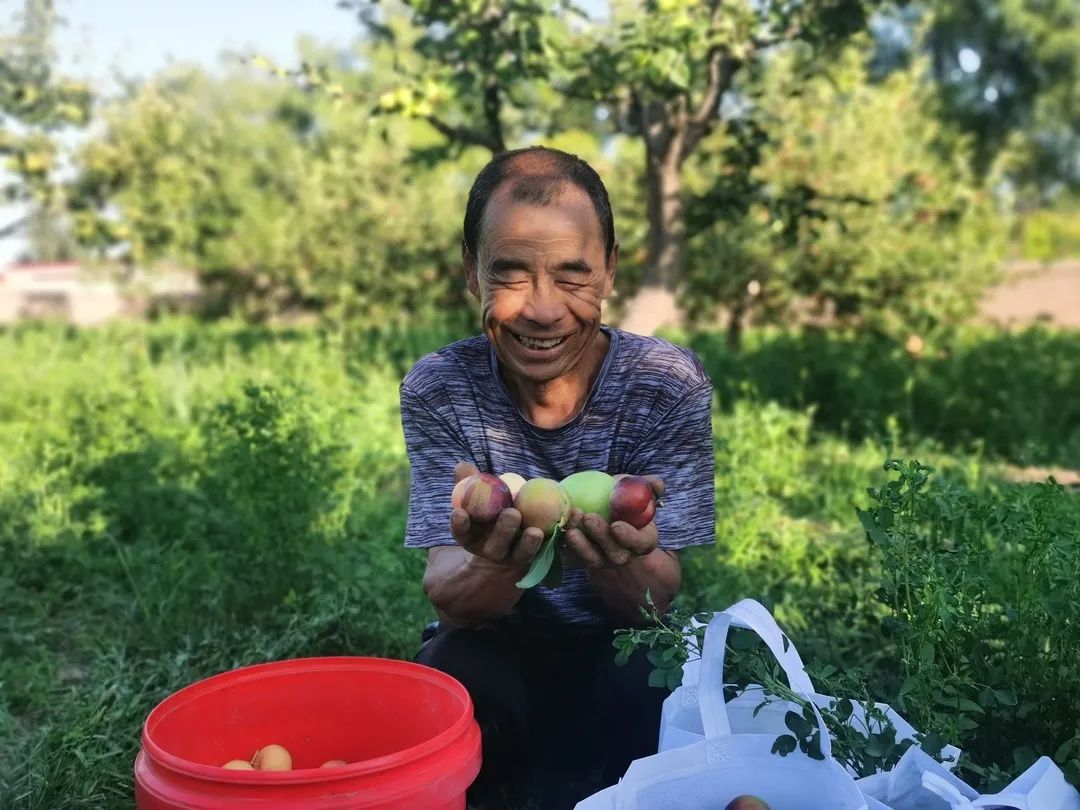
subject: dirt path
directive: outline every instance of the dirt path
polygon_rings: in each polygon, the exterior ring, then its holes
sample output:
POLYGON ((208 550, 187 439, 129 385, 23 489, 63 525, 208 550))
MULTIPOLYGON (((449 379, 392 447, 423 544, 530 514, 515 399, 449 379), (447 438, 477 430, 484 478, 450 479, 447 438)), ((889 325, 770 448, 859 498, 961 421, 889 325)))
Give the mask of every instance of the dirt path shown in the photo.
POLYGON ((1064 327, 1080 328, 1080 260, 1067 260, 1045 265, 1030 262, 1013 264, 1008 270, 1005 281, 988 292, 981 305, 982 320, 1006 325, 1027 323, 1037 320, 1046 320, 1064 327))

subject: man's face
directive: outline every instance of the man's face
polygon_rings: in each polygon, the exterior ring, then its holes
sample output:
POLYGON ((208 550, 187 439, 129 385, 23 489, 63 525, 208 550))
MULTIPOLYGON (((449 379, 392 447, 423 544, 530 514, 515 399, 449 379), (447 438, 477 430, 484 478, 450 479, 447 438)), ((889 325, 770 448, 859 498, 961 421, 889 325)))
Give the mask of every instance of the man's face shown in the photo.
POLYGON ((597 215, 588 195, 568 183, 548 206, 536 206, 513 201, 506 184, 488 202, 476 258, 466 253, 465 267, 470 289, 482 302, 484 328, 505 371, 531 382, 545 382, 569 373, 585 356, 601 324, 601 303, 611 292, 617 258, 617 246, 607 261, 597 215))

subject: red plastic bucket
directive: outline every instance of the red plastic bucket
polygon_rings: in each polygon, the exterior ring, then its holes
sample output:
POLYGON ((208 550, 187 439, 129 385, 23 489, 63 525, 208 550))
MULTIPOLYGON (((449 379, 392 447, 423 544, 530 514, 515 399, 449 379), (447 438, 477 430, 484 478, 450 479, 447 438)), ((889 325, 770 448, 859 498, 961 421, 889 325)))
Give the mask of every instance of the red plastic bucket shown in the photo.
POLYGON ((224 810, 239 807, 295 809, 392 808, 403 810, 464 810, 466 790, 478 774, 481 758, 480 735, 469 694, 458 681, 438 671, 415 663, 373 658, 337 657, 299 659, 251 666, 223 673, 183 688, 155 706, 144 724, 141 749, 135 763, 136 806, 141 810, 224 810), (250 759, 256 750, 271 743, 283 745, 293 756, 293 771, 277 772, 226 770, 219 766, 232 759, 250 759), (347 766, 322 769, 318 766, 331 759, 345 759, 347 766))

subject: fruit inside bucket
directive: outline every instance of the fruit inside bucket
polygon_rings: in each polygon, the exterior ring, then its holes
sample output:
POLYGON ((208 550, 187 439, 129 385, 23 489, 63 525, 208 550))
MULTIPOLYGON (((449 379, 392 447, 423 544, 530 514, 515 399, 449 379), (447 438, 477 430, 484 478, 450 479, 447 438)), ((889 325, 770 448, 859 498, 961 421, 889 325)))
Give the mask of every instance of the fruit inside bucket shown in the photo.
POLYGON ((479 735, 468 694, 458 682, 437 671, 413 663, 369 658, 318 658, 278 662, 231 671, 191 685, 166 699, 147 718, 136 776, 139 807, 156 808, 189 806, 215 808, 243 798, 297 799, 296 807, 422 807, 463 806, 464 791, 479 770, 479 735), (250 760, 257 749, 270 744, 282 745, 292 756, 293 770, 272 772, 232 771, 220 767, 229 760, 250 760), (355 804, 312 804, 320 795, 364 794, 355 804), (438 785, 438 795, 409 800, 419 777, 438 785), (319 769, 322 762, 344 759, 346 767, 319 769), (203 799, 192 799, 189 793, 206 794, 203 799))

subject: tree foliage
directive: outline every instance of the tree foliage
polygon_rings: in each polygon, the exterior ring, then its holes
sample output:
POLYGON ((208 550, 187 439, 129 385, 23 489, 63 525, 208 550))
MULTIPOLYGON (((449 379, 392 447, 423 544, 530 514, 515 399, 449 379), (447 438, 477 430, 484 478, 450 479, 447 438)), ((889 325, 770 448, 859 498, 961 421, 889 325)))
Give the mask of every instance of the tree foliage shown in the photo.
POLYGON ((408 122, 387 120, 373 124, 362 109, 252 77, 239 70, 221 79, 190 71, 170 76, 142 88, 107 111, 105 134, 86 145, 77 159, 82 172, 74 190, 80 238, 100 250, 121 248, 135 264, 167 259, 196 267, 221 306, 259 319, 279 312, 313 310, 373 322, 404 320, 462 306, 453 248, 456 223, 442 214, 460 209, 464 182, 456 165, 442 164, 430 169, 410 163, 410 145, 424 145, 408 122))
POLYGON ((827 76, 805 79, 795 56, 777 60, 755 89, 755 112, 718 137, 696 168, 698 177, 707 178, 690 206, 691 254, 683 299, 691 315, 706 319, 721 303, 737 317, 751 315, 759 320, 789 319, 799 307, 894 334, 921 334, 970 315, 982 289, 994 279, 1003 246, 1002 229, 988 193, 980 187, 969 164, 969 141, 949 130, 936 114, 933 88, 922 81, 918 63, 876 85, 866 81, 866 45, 850 47, 827 76))
MULTIPOLYGON (((56 203, 55 186, 51 181, 58 154, 54 136, 57 131, 69 126, 85 124, 90 116, 91 90, 84 84, 55 74, 52 34, 57 21, 51 0, 25 0, 21 14, 14 19, 13 29, 0 34, 0 154, 12 179, 4 188, 5 198, 11 202, 29 202, 46 207, 56 203)), ((27 218, 21 218, 0 228, 0 235, 9 235, 23 226, 27 218)))

